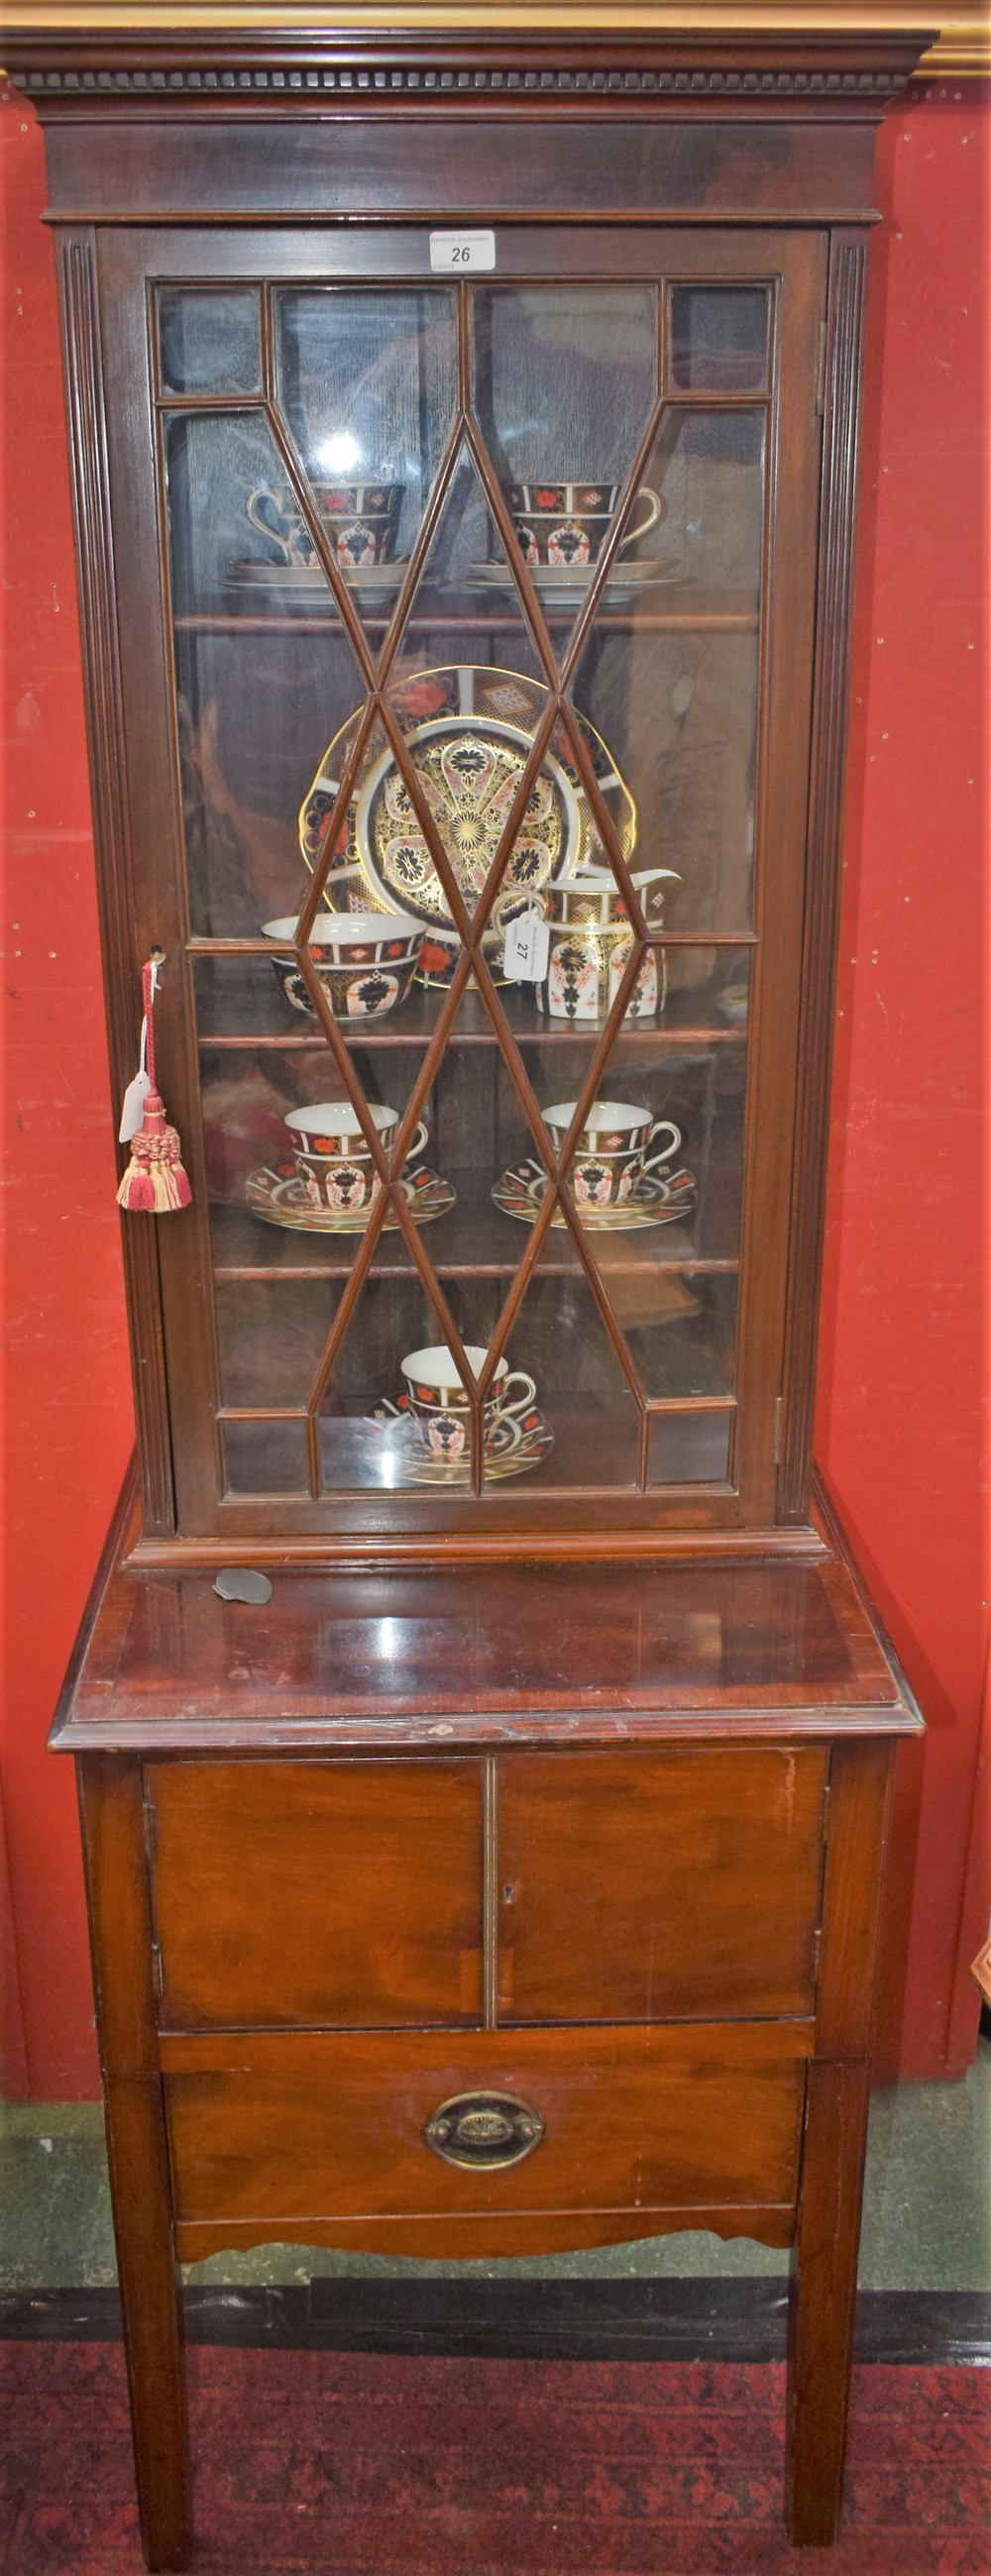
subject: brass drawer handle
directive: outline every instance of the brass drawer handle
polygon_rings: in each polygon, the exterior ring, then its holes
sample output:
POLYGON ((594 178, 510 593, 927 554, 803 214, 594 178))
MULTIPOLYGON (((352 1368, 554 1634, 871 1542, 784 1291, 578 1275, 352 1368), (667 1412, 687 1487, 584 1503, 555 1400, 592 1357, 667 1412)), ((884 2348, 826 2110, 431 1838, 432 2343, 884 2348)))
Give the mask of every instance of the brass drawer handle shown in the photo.
POLYGON ((518 2097, 503 2093, 478 2091, 454 2096, 442 2103, 426 2123, 424 2134, 429 2145, 446 2163, 465 2168, 497 2169, 516 2164, 534 2150, 544 2136, 544 2124, 539 2114, 518 2097))

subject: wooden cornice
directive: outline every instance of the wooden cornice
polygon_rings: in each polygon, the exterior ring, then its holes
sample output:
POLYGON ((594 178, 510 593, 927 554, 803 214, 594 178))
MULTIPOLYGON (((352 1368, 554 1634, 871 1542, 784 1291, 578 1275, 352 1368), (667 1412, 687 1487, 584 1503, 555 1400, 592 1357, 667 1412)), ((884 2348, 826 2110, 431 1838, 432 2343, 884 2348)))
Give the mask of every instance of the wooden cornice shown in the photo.
POLYGON ((130 0, 15 0, 0 0, 0 29, 53 36, 179 34, 199 31, 285 31, 300 35, 435 32, 582 34, 607 39, 612 33, 777 39, 806 35, 841 42, 845 36, 912 36, 923 21, 930 32, 918 76, 991 74, 991 8, 975 5, 929 11, 898 4, 900 0, 874 0, 874 5, 845 5, 845 0, 812 0, 812 5, 789 5, 783 0, 635 0, 497 0, 389 0, 389 5, 369 5, 367 0, 347 0, 330 10, 287 0, 240 0, 240 5, 197 5, 197 0, 155 0, 153 5, 137 6, 130 0))
POLYGON ((568 8, 564 5, 440 8, 423 0, 397 0, 393 9, 337 8, 331 22, 314 10, 183 8, 183 0, 141 11, 115 4, 86 10, 49 1, 49 8, 23 10, 0 42, 3 65, 44 116, 105 116, 118 108, 145 116, 193 111, 318 113, 406 100, 456 108, 475 98, 498 100, 503 111, 562 108, 573 116, 586 100, 621 112, 638 104, 728 112, 875 113, 922 67, 937 67, 942 40, 890 5, 872 10, 756 8, 568 8))
POLYGON ((819 6, 754 5, 754 0, 705 0, 691 7, 681 0, 605 0, 595 7, 557 0, 455 0, 392 0, 388 7, 343 3, 330 11, 271 0, 265 5, 195 6, 192 0, 165 0, 140 8, 125 0, 39 0, 39 6, 0 0, 0 58, 20 88, 52 108, 102 99, 239 97, 280 94, 304 107, 350 88, 436 96, 441 88, 568 90, 579 76, 575 54, 585 56, 590 85, 649 91, 675 89, 709 100, 744 90, 772 97, 893 95, 908 78, 968 78, 991 74, 991 13, 975 9, 925 13, 885 0, 860 8, 819 0, 819 6))

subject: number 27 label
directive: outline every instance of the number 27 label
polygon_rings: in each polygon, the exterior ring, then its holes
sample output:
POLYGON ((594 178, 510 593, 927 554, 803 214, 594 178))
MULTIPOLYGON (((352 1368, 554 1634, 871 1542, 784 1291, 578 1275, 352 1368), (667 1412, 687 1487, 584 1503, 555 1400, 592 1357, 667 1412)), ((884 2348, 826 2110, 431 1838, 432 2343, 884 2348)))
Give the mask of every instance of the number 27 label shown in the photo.
POLYGON ((461 272, 468 270, 495 270, 495 236, 492 230, 460 231, 433 231, 430 235, 430 262, 432 271, 461 272))

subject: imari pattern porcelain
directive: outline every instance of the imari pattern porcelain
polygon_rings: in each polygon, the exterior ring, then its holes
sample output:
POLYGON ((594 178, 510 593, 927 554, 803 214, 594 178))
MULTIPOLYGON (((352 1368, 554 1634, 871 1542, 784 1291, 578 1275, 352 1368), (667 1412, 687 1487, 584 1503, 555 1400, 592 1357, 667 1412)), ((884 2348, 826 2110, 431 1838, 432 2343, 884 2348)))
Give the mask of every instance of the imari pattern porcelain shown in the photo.
MULTIPOLYGON (((371 1209, 383 1186, 351 1101, 321 1102, 289 1113, 285 1121, 294 1139, 296 1168, 311 1206, 337 1213, 371 1209)), ((387 1164, 391 1165, 396 1132, 401 1122, 399 1113, 387 1105, 370 1102, 365 1105, 381 1142, 387 1164)), ((407 1168, 425 1148, 428 1131, 426 1121, 419 1120, 405 1153, 407 1168)))
MULTIPOLYGON (((227 576, 228 585, 235 590, 256 589, 272 599, 311 610, 322 606, 336 614, 334 595, 323 566, 315 562, 303 564, 269 563, 245 559, 233 562, 227 576)), ((355 567, 346 561, 339 565, 347 590, 355 595, 359 605, 371 609, 385 601, 390 603, 400 587, 407 566, 400 560, 355 567)))
MULTIPOLYGON (((606 574, 603 586, 602 607, 606 610, 627 609, 653 587, 676 580, 684 571, 682 559, 652 557, 639 561, 620 554, 606 574)), ((546 610, 572 614, 583 606, 595 571, 595 565, 539 563, 527 566, 527 576, 546 610)), ((481 586, 505 591, 515 589, 511 568, 504 562, 495 560, 472 566, 472 579, 481 586)))
MULTIPOLYGON (((397 687, 393 702, 419 783, 465 905, 473 912, 496 855, 547 700, 547 686, 515 672, 465 663, 418 673, 397 687)), ((335 901, 335 878, 361 875, 364 899, 391 911, 400 906, 429 926, 450 926, 450 908, 407 787, 392 753, 374 736, 338 835, 327 880, 328 900, 335 901)), ((568 736, 556 730, 532 787, 488 925, 485 945, 501 951, 507 925, 524 896, 535 897, 588 864, 602 865, 603 854, 568 736)), ((299 814, 300 843, 308 867, 323 863, 325 838, 361 717, 359 711, 334 737, 299 814)), ((636 839, 636 808, 605 743, 582 718, 581 735, 626 859, 636 839)))
MULTIPOLYGON (((591 924, 551 931, 547 973, 536 989, 539 1005, 550 1017, 604 1024, 618 992, 634 941, 628 924, 601 926, 591 924)), ((626 1021, 655 1018, 665 998, 664 952, 652 947, 646 952, 634 982, 624 1016, 626 1021)))
MULTIPOLYGON (((385 482, 339 485, 315 481, 311 487, 319 515, 335 556, 343 568, 363 571, 389 560, 394 550, 404 491, 403 483, 385 482)), ((259 487, 250 494, 246 507, 250 524, 279 549, 283 564, 308 569, 319 562, 312 535, 294 492, 285 487, 259 487)))
MULTIPOLYGON (((467 1443, 456 1458, 433 1454, 422 1445, 419 1426, 402 1395, 395 1405, 386 1400, 367 1417, 369 1429, 383 1448, 387 1445, 397 1484, 468 1488, 470 1481, 470 1458, 467 1443)), ((535 1403, 520 1423, 500 1416, 491 1434, 486 1436, 484 1455, 484 1479, 486 1483, 524 1474, 541 1464, 553 1447, 553 1432, 535 1403)))
MULTIPOLYGON (((416 973, 423 940, 423 927, 411 918, 395 914, 323 914, 313 922, 306 944, 334 1017, 343 1021, 381 1018, 406 997, 416 973)), ((271 961, 287 1001, 293 1009, 314 1018, 314 1004, 295 956, 277 953, 271 961)), ((264 923, 263 934, 274 941, 294 940, 297 924, 292 916, 264 923)))
MULTIPOLYGON (((590 480, 510 485, 507 496, 524 560, 531 566, 585 567, 595 561, 608 533, 621 496, 621 485, 590 480)), ((636 498, 635 512, 645 503, 646 510, 620 539, 620 550, 650 534, 664 514, 663 500, 649 488, 642 487, 636 498)))
MULTIPOLYGON (((264 1222, 297 1231, 345 1235, 363 1233, 368 1226, 374 1201, 368 1192, 366 1175, 357 1164, 352 1177, 355 1190, 362 1184, 362 1194, 356 1205, 348 1204, 346 1183, 340 1182, 342 1204, 333 1208, 312 1195, 292 1162, 253 1172, 246 1184, 246 1202, 250 1212, 264 1222)), ((456 1204, 456 1190, 447 1180, 423 1165, 398 1183, 414 1223, 420 1227, 450 1212, 456 1204)), ((399 1221, 389 1206, 382 1221, 383 1233, 398 1231, 399 1221)))
MULTIPOLYGON (((576 1208, 583 1226, 596 1231, 630 1231, 670 1223, 691 1213, 695 1203, 697 1186, 693 1173, 681 1167, 669 1176, 648 1175, 635 1186, 625 1204, 600 1207, 588 1202, 576 1208)), ((532 1226, 540 1214, 549 1184, 547 1174, 536 1161, 526 1161, 505 1171, 492 1188, 493 1203, 507 1216, 532 1226)), ((550 1221, 552 1228, 563 1229, 568 1222, 559 1204, 550 1221)))

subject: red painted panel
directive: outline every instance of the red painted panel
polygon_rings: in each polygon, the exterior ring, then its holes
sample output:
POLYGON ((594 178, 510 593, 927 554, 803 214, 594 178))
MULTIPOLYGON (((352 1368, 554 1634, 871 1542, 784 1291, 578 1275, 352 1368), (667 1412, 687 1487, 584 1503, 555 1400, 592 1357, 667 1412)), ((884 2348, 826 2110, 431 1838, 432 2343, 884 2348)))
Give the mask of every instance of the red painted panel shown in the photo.
MULTIPOLYGON (((981 162, 987 172, 988 95, 973 87, 917 96, 882 132, 877 203, 890 218, 874 247, 844 927, 823 1337, 819 1454, 931 1725, 924 1756, 906 1765, 892 1890, 909 1962, 902 2057, 906 2071, 932 2075, 968 2062, 975 2018, 959 1962, 977 1947, 988 1906, 975 1869, 963 1903, 984 1641, 979 1602, 987 1588, 978 1493, 980 1062, 981 685, 977 593, 982 472, 981 162)), ((6 1281, 7 1663, 0 1750, 17 1943, 8 2003, 23 2003, 24 2058, 11 2046, 8 2085, 53 2098, 95 2091, 89 1981, 72 1783, 67 1765, 44 1755, 44 1736, 131 1439, 76 625, 52 245, 38 219, 46 198, 41 143, 30 113, 14 100, 0 109, 0 179, 8 224, 0 345, 4 403, 4 911, 5 1167, 10 1218, 6 1281)), ((901 2013, 899 1961, 892 1959, 888 2033, 901 2013)))
POLYGON ((902 1756, 892 1877, 892 1939, 907 1969, 902 2034, 895 1958, 883 2015, 884 2054, 909 2074, 961 2073, 973 2054, 979 2000, 965 1966, 985 1936, 991 1899, 986 1846, 974 1835, 970 1881, 964 1890, 988 1635, 984 1425, 988 1143, 984 947, 988 835, 987 478, 988 453, 986 265, 990 94, 984 85, 944 84, 889 117, 880 136, 877 200, 887 219, 874 246, 869 313, 843 925, 820 1383, 819 1451, 828 1482, 930 1725, 927 1744, 902 1756))
MULTIPOLYGON (((41 139, 32 114, 15 101, 0 116, 6 230, 2 306, 4 702, 3 937, 5 1267, 5 1635, 0 1746, 24 2050, 11 2049, 9 2087, 47 2098, 94 2094, 98 2083, 72 1766, 45 1755, 45 1735, 132 1438, 92 848, 52 236, 38 222, 46 194, 41 139)), ((13 2032, 19 1995, 11 1979, 5 2001, 13 2032)))

